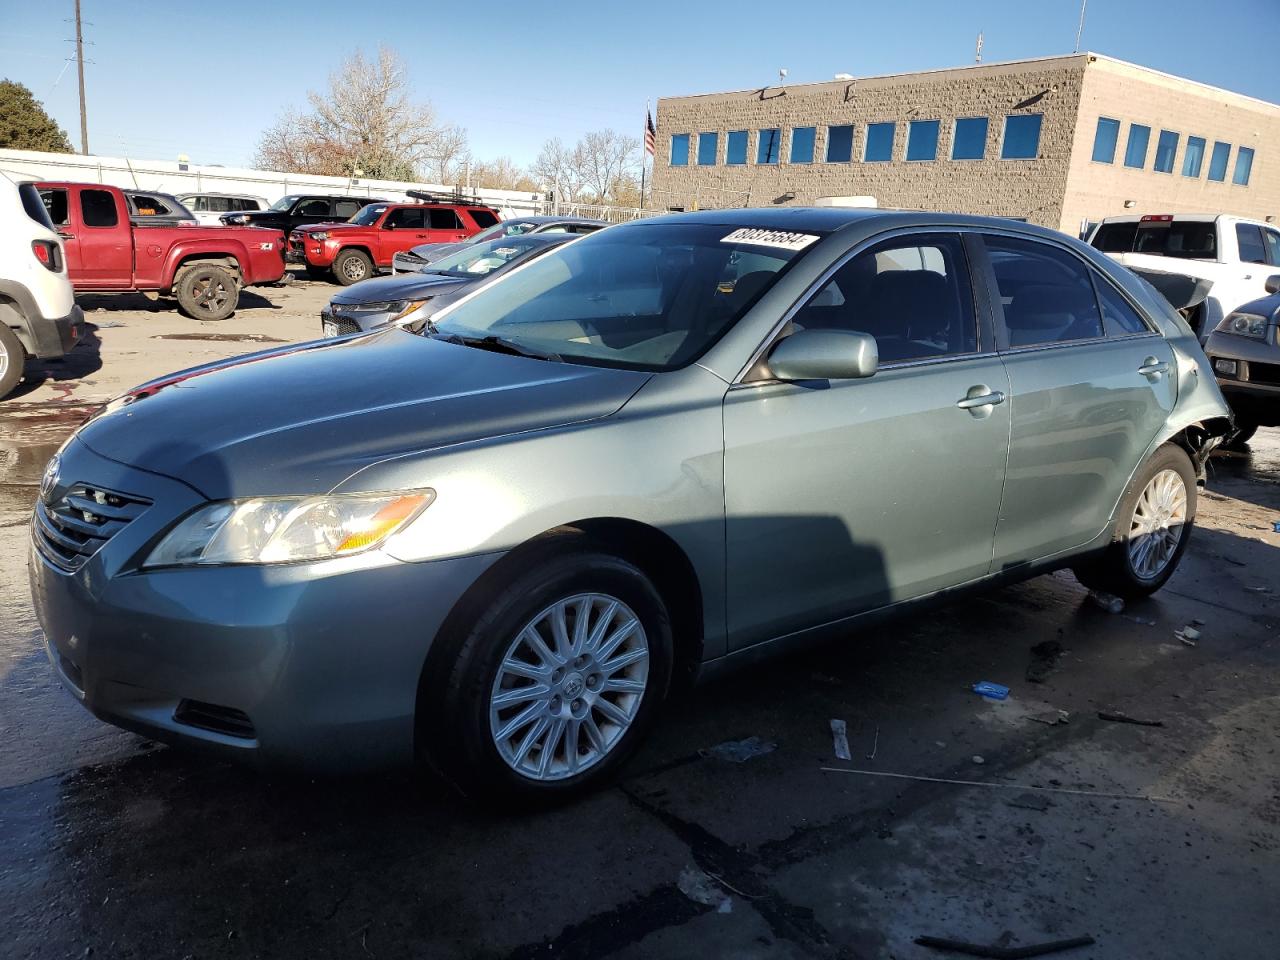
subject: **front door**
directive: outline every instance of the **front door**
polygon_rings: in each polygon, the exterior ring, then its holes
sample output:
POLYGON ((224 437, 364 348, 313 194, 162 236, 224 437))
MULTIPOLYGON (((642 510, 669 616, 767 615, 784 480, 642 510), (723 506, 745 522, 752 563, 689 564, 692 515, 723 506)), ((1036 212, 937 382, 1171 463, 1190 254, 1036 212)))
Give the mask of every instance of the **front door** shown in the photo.
POLYGON ((132 228, 120 196, 110 191, 86 186, 69 187, 69 223, 58 228, 68 246, 68 275, 74 287, 91 289, 127 289, 133 286, 134 252, 132 228), (75 260, 71 255, 71 244, 75 249, 75 260))
POLYGON ((1166 420, 1176 397, 1176 366, 1172 348, 1144 320, 1119 289, 1066 247, 1031 239, 989 235, 983 238, 988 255, 998 336, 1011 385, 1011 439, 1009 460, 994 559, 997 569, 1050 556, 1088 543, 1102 533, 1134 470, 1166 420))
POLYGON ((985 576, 989 571, 1008 446, 1009 426, 1008 384, 1003 365, 991 349, 991 327, 975 303, 964 244, 957 234, 929 233, 886 240, 851 258, 795 315, 792 329, 853 329, 873 334, 880 350, 880 369, 869 379, 794 383, 745 381, 729 390, 724 406, 728 615, 731 647, 740 647, 985 576))

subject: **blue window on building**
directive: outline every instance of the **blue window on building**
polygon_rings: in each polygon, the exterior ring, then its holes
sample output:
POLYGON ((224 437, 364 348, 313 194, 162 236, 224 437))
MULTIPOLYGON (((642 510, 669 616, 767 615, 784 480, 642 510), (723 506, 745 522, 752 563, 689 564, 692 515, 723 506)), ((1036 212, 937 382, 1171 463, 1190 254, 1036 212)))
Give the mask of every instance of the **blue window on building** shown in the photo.
POLYGON ((1182 171, 1184 177, 1196 178, 1200 176, 1205 152, 1206 140, 1200 137, 1188 136, 1182 171))
POLYGON ((1095 133, 1095 138, 1092 155, 1092 161, 1109 164, 1114 162, 1120 126, 1120 120, 1099 116, 1095 133))
POLYGON ((1172 173, 1174 166, 1180 135, 1174 131, 1162 130, 1158 138, 1153 169, 1157 172, 1172 173))
POLYGON ((717 164, 718 148, 718 132, 703 132, 698 135, 697 160, 697 165, 713 165, 717 164))
POLYGON ((726 165, 745 165, 747 161, 748 139, 748 131, 743 130, 729 132, 727 138, 726 165))
POLYGON ((1252 148, 1240 147, 1237 151, 1236 162, 1233 175, 1233 184, 1247 186, 1249 182, 1254 151, 1252 148))
POLYGON ((1125 152, 1124 165, 1131 168, 1142 169, 1145 165, 1151 130, 1148 126, 1131 123, 1125 152))
POLYGON ((989 127, 989 121, 987 117, 959 118, 955 122, 951 156, 952 160, 964 160, 983 159, 989 127))
POLYGON ((1040 136, 1043 116, 1039 114, 1021 114, 1006 116, 1001 158, 1006 159, 1034 159, 1038 156, 1040 136))
POLYGON ((896 124, 892 121, 868 124, 863 160, 867 162, 883 162, 892 160, 896 124))
POLYGON ((1219 141, 1214 143, 1209 165, 1208 180, 1220 182, 1225 181, 1231 147, 1229 143, 1219 141))
POLYGON ((838 163, 849 162, 852 158, 853 136, 853 125, 834 125, 828 127, 828 133, 826 151, 826 163, 838 163))
POLYGON ((690 135, 686 134, 675 134, 671 137, 670 160, 670 166, 679 166, 688 165, 689 157, 690 135))
POLYGON ((794 127, 791 132, 790 163, 812 163, 814 158, 816 135, 816 127, 794 127))
POLYGON ((758 130, 757 164, 775 164, 779 163, 780 150, 781 130, 776 128, 758 130))
POLYGON ((911 161, 930 161, 936 159, 940 124, 939 120, 919 120, 910 122, 909 127, 906 160, 911 161))

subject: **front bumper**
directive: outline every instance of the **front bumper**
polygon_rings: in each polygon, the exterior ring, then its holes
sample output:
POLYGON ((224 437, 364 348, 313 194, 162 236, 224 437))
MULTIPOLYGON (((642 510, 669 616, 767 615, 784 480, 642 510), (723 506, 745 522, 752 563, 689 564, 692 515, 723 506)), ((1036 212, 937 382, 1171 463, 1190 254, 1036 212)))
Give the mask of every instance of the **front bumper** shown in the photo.
POLYGON ((1218 383, 1226 399, 1237 412, 1248 413, 1250 417, 1265 425, 1280 425, 1280 345, 1272 341, 1280 333, 1273 327, 1268 330, 1268 339, 1256 339, 1214 332, 1205 344, 1205 351, 1218 383), (1234 364, 1234 373, 1219 371, 1219 360, 1234 364))
POLYGON ((32 595, 52 665, 72 694, 101 719, 165 742, 203 747, 233 757, 314 770, 343 771, 400 764, 412 760, 418 682, 429 647, 450 609, 496 557, 484 556, 415 564, 396 561, 379 551, 334 561, 265 567, 233 566, 141 571, 136 561, 175 519, 204 501, 183 483, 103 459, 76 439, 63 451, 59 479, 50 496, 54 504, 78 483, 126 493, 150 505, 70 574, 40 542, 34 522, 28 557, 32 595))
POLYGON ((323 337, 335 337, 367 332, 384 327, 390 323, 394 313, 387 311, 372 313, 351 314, 334 311, 331 304, 321 309, 320 317, 323 337))
POLYGON ((285 258, 288 263, 305 265, 321 268, 328 268, 332 266, 334 256, 326 247, 326 241, 313 241, 308 234, 292 234, 289 238, 286 248, 285 258))

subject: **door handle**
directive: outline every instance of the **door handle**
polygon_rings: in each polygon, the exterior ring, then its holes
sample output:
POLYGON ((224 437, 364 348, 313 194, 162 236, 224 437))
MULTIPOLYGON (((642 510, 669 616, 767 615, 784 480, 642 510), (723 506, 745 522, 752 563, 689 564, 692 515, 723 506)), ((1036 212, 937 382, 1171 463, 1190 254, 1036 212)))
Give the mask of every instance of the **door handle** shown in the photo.
POLYGON ((971 410, 977 408, 997 405, 1003 403, 1005 399, 1005 393, 998 391, 992 391, 987 393, 974 396, 968 396, 956 402, 956 406, 961 409, 971 410))
POLYGON ((1169 368, 1169 362, 1159 361, 1154 357, 1149 357, 1144 360, 1143 365, 1138 368, 1139 373, 1153 381, 1158 380, 1169 368))
POLYGON ((75 238, 75 234, 70 232, 62 231, 58 231, 58 235, 62 238, 67 240, 75 238))

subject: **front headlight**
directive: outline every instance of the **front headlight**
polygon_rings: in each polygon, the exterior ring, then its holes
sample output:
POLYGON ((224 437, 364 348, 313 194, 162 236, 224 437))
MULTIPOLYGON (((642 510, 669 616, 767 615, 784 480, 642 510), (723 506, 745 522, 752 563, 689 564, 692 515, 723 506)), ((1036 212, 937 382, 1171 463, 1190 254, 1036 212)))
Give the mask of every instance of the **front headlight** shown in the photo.
POLYGON ((1221 332, 1259 339, 1265 338, 1268 324, 1267 318, 1257 315, 1242 313, 1232 313, 1218 323, 1215 332, 1221 332))
POLYGON ((311 239, 318 241, 323 241, 329 239, 329 233, 324 231, 319 231, 311 233, 311 239))
POLYGON ((143 564, 144 568, 198 564, 271 564, 326 559, 358 553, 376 547, 415 518, 433 502, 436 493, 428 489, 408 492, 310 497, 260 498, 214 503, 203 507, 179 522, 152 551, 143 564))
POLYGON ((351 304, 335 305, 342 312, 354 314, 372 314, 387 313, 391 314, 390 321, 395 322, 413 312, 426 303, 426 299, 416 300, 381 301, 351 304))

